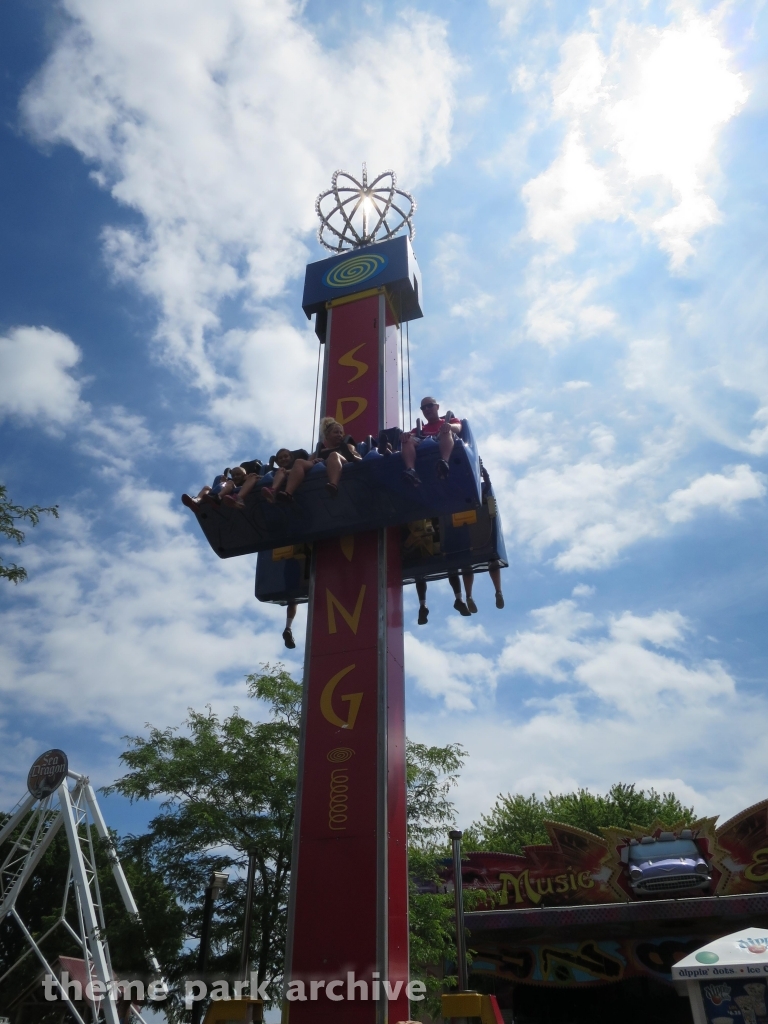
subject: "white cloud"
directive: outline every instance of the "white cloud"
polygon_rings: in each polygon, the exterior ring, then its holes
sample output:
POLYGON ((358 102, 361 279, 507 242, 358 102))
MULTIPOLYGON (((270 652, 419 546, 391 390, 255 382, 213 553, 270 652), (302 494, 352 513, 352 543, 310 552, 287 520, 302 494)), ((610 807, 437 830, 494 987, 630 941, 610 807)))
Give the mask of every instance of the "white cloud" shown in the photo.
POLYGON ((414 677, 418 689, 425 694, 443 701, 446 709, 467 711, 475 708, 478 697, 492 690, 495 683, 495 673, 493 663, 490 659, 475 653, 459 654, 454 651, 447 652, 406 632, 405 637, 405 653, 409 676, 414 677))
POLYGON ((576 231, 579 226, 598 220, 613 220, 618 214, 617 206, 609 190, 605 172, 594 165, 580 132, 575 128, 567 133, 560 153, 547 169, 524 185, 522 194, 528 209, 528 233, 534 241, 545 242, 561 254, 572 253, 576 246, 576 231))
POLYGON ((72 20, 56 39, 52 54, 27 91, 22 104, 27 123, 40 140, 72 144, 94 167, 97 180, 144 218, 144 229, 112 228, 105 232, 105 253, 114 270, 157 301, 161 312, 158 340, 166 359, 192 372, 197 383, 215 392, 221 383, 219 339, 222 299, 244 302, 245 329, 228 335, 224 371, 235 344, 252 351, 251 324, 264 303, 279 298, 289 278, 299 274, 307 257, 305 243, 314 224, 313 200, 339 164, 356 171, 366 159, 371 170, 395 166, 407 187, 416 184, 449 158, 456 62, 448 47, 444 22, 414 11, 390 23, 385 32, 358 36, 332 50, 323 48, 301 17, 300 6, 285 0, 225 0, 214 7, 202 2, 118 0, 106 6, 98 0, 67 0, 65 7, 72 20))
POLYGON ((507 35, 514 35, 525 17, 530 7, 530 0, 489 0, 490 7, 499 11, 500 27, 503 33, 507 35))
POLYGON ((659 178, 672 190, 674 206, 650 223, 651 228, 659 237, 661 247, 670 254, 672 266, 680 266, 693 252, 692 237, 720 219, 713 197, 706 193, 707 179, 715 169, 715 148, 719 129, 740 111, 748 95, 740 76, 730 69, 731 55, 720 40, 715 18, 701 18, 686 10, 680 22, 660 32, 634 32, 628 49, 640 67, 628 94, 607 111, 608 120, 616 127, 616 146, 630 182, 659 178))
POLYGON ((78 445, 79 450, 100 463, 102 471, 108 474, 122 474, 132 471, 137 455, 153 453, 157 449, 151 433, 147 427, 143 417, 129 412, 121 406, 114 406, 101 412, 98 416, 90 417, 82 423, 82 431, 78 445))
POLYGON ((290 447, 308 447, 312 428, 312 399, 316 378, 318 341, 314 333, 301 333, 281 318, 268 313, 257 330, 230 330, 220 341, 221 358, 229 360, 231 375, 223 389, 224 394, 211 400, 210 415, 223 428, 258 428, 261 434, 278 444, 290 447))
POLYGON ((537 624, 535 630, 517 635, 505 647, 499 657, 499 668, 506 673, 524 673, 532 677, 563 681, 568 677, 560 663, 574 663, 587 656, 584 645, 575 638, 594 624, 595 620, 591 614, 578 611, 576 603, 570 600, 563 600, 556 605, 534 610, 531 614, 537 624))
POLYGON ((493 714, 458 707, 452 714, 421 714, 409 717, 409 736, 434 742, 461 741, 471 752, 457 795, 462 824, 467 824, 490 806, 498 792, 563 792, 583 785, 604 793, 613 782, 621 781, 673 790, 703 813, 729 814, 764 796, 761 779, 768 763, 762 736, 766 702, 740 690, 724 664, 698 656, 692 648, 693 626, 678 611, 661 609, 647 616, 626 612, 603 619, 580 611, 572 600, 533 610, 531 627, 510 637, 497 658, 493 714), (722 757, 711 759, 711 749, 729 750, 729 770, 724 771, 722 757), (539 696, 531 697, 524 678, 536 680, 539 696))
POLYGON ((705 17, 683 6, 666 28, 620 20, 607 51, 601 50, 596 33, 576 32, 567 37, 560 48, 560 65, 552 80, 551 114, 564 121, 565 131, 560 151, 550 166, 526 183, 521 191, 528 208, 528 235, 561 255, 574 251, 579 227, 596 221, 622 218, 655 239, 677 269, 694 253, 693 238, 721 218, 709 189, 717 174, 716 150, 720 129, 742 109, 748 94, 740 76, 731 67, 732 56, 721 40, 717 14, 705 17))
POLYGON ((81 360, 81 352, 77 345, 66 335, 46 327, 19 326, 10 330, 6 336, 0 337, 0 415, 16 417, 25 422, 57 427, 67 426, 88 409, 80 399, 80 383, 69 373, 81 360))
MULTIPOLYGON (((549 268, 535 261, 529 269, 526 290, 531 299, 525 318, 527 334, 531 339, 548 348, 560 347, 574 338, 589 338, 614 327, 616 322, 616 314, 612 309, 589 300, 600 284, 598 277, 593 275, 579 279, 571 275, 555 277, 549 268)), ((560 221, 552 221, 558 231, 564 229, 560 221)), ((579 386, 585 386, 583 382, 577 382, 579 386)))
POLYGON ((707 507, 714 507, 733 514, 741 502, 764 497, 766 490, 763 475, 755 472, 746 464, 730 467, 730 474, 707 473, 692 482, 688 487, 675 491, 670 497, 665 507, 667 518, 673 522, 683 522, 691 519, 697 510, 707 507))
MULTIPOLYGON (((30 536, 24 549, 29 580, 4 610, 0 649, 0 687, 6 708, 26 709, 33 693, 35 718, 41 731, 54 719, 65 729, 79 725, 112 743, 126 731, 141 730, 147 721, 163 726, 181 723, 189 706, 201 708, 207 703, 227 713, 235 703, 245 704, 244 675, 264 661, 286 660, 280 633, 284 610, 256 602, 253 596, 253 558, 217 560, 189 517, 181 512, 177 497, 132 479, 114 495, 114 504, 106 494, 94 510, 81 498, 77 513, 63 503, 61 520, 43 537, 30 536), (122 531, 100 538, 100 516, 120 516, 122 531)), ((302 610, 297 621, 297 636, 301 636, 302 610)), ((290 667, 300 675, 298 659, 290 667)))
POLYGON ((566 39, 560 50, 561 62, 552 84, 553 108, 557 116, 566 116, 570 114, 582 114, 596 105, 603 97, 603 80, 607 67, 607 61, 598 44, 596 37, 589 33, 576 33, 566 39))
POLYGON ((570 571, 605 567, 613 562, 624 548, 642 538, 660 532, 660 518, 653 496, 654 478, 664 465, 664 451, 658 451, 625 463, 604 461, 588 458, 569 463, 563 457, 561 465, 535 465, 522 477, 510 484, 501 478, 500 497, 508 529, 538 557, 553 545, 559 549, 553 564, 561 570, 570 571))

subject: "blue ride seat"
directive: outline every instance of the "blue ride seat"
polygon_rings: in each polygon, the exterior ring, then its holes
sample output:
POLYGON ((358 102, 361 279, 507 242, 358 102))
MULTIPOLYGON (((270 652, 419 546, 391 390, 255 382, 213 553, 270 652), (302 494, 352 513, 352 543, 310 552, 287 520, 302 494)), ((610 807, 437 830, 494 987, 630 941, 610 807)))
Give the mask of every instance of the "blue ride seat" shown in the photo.
POLYGON ((415 488, 403 478, 404 466, 401 453, 397 452, 382 456, 372 448, 361 461, 347 464, 343 467, 338 496, 332 498, 325 490, 326 477, 325 466, 319 464, 310 471, 289 505, 268 503, 261 498, 262 481, 246 496, 244 510, 208 505, 196 514, 202 530, 216 554, 223 558, 264 551, 362 531, 403 525, 411 521, 480 508, 481 502, 480 463, 469 425, 463 420, 461 437, 456 440, 450 461, 450 472, 446 480, 439 479, 436 472, 439 450, 438 444, 426 439, 417 447, 416 471, 423 483, 415 488))
POLYGON ((290 603, 306 603, 308 598, 311 549, 308 545, 301 544, 287 546, 260 553, 257 558, 255 590, 256 597, 261 601, 285 606, 290 603))
POLYGON ((483 503, 479 508, 410 523, 403 529, 402 559, 404 584, 414 583, 418 578, 428 581, 439 580, 468 568, 477 573, 487 571, 493 565, 507 568, 508 562, 500 515, 492 486, 484 487, 483 503))
MULTIPOLYGON (((475 573, 487 572, 491 566, 508 567, 508 562, 500 516, 492 487, 488 484, 483 487, 483 503, 479 508, 410 522, 403 528, 402 557, 403 584, 412 584, 417 580, 436 581, 471 567, 475 573)), ((308 549, 303 545, 259 553, 257 560, 255 593, 259 601, 284 605, 291 602, 304 603, 308 600, 309 578, 308 549)))

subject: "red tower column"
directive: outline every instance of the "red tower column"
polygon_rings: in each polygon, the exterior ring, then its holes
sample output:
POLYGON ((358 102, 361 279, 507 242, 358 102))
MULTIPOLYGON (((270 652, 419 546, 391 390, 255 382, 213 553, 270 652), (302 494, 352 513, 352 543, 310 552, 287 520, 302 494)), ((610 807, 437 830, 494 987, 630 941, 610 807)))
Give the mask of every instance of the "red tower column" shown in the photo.
MULTIPOLYGON (((284 1024, 326 1021, 383 1024, 408 1020, 408 948, 405 744, 402 589, 399 531, 394 529, 343 536, 316 544, 309 601, 302 732, 286 963, 287 1000, 284 1005, 284 1024)), ((358 440, 398 423, 397 327, 384 288, 363 291, 328 304, 323 399, 324 414, 336 417, 358 440)), ((336 501, 341 512, 345 499, 343 486, 336 501)))

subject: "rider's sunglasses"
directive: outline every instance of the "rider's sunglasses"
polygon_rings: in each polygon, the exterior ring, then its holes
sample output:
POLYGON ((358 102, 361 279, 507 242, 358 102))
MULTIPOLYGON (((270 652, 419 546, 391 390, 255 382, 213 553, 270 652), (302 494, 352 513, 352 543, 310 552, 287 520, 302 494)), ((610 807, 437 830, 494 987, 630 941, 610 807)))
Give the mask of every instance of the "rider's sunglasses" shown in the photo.
POLYGON ((428 402, 430 403, 425 403, 421 405, 421 410, 424 411, 429 408, 436 407, 438 403, 432 402, 428 402))

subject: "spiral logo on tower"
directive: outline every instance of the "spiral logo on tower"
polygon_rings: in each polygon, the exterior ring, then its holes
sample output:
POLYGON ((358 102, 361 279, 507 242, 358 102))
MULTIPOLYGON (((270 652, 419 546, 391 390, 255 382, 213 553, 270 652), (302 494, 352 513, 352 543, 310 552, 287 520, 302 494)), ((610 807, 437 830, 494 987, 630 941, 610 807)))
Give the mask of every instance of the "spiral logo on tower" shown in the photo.
POLYGON ((327 755, 327 760, 333 763, 342 763, 350 759, 354 754, 354 750, 347 747, 337 747, 329 751, 327 755))
POLYGON ((323 278, 323 282, 327 287, 336 288, 347 288, 364 282, 374 277, 383 271, 388 263, 387 257, 378 253, 356 255, 337 264, 328 271, 323 278))

